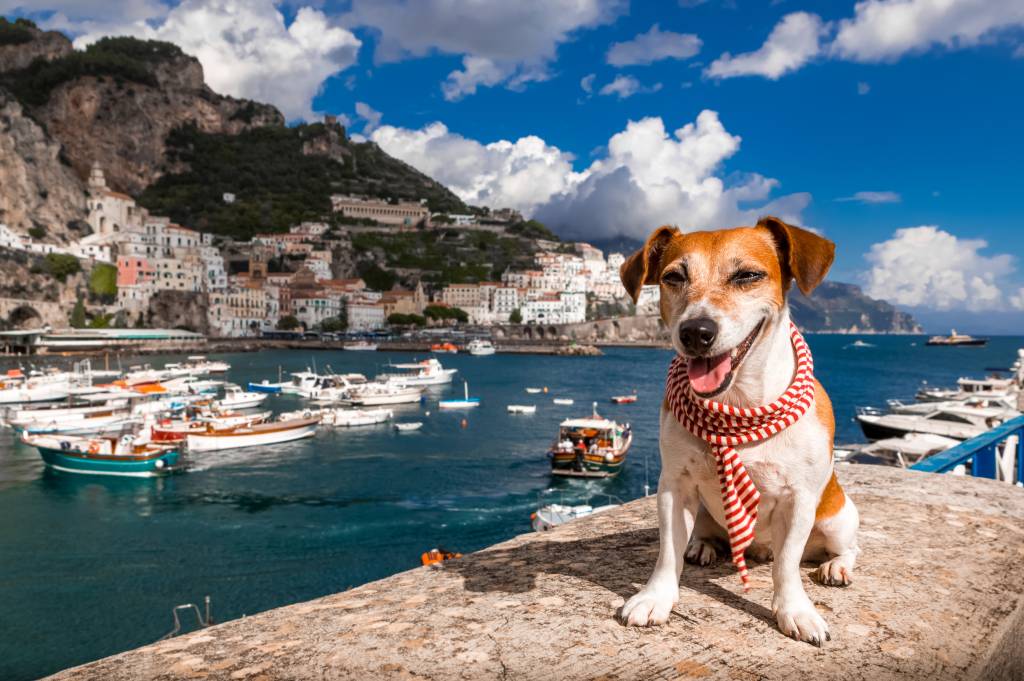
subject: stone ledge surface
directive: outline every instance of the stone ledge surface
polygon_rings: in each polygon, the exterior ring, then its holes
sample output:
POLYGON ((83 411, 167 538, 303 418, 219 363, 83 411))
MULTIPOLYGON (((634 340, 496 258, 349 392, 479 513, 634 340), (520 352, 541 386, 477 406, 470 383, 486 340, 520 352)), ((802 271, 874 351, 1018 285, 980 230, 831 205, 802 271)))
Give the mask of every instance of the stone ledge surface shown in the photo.
POLYGON ((989 481, 865 466, 843 466, 838 475, 862 513, 861 558, 852 586, 840 590, 810 582, 811 564, 803 567, 808 593, 830 625, 833 640, 820 649, 785 638, 777 629, 771 614, 770 565, 753 565, 751 591, 744 595, 731 564, 684 569, 680 602, 667 626, 648 629, 625 628, 614 620, 615 610, 646 581, 658 553, 654 497, 541 534, 526 534, 436 569, 419 568, 331 596, 262 613, 67 670, 51 677, 65 681, 137 679, 561 679, 717 678, 745 680, 800 678, 858 680, 896 678, 959 679, 1020 678, 1024 673, 1024 650, 1019 641, 1024 619, 1020 569, 1024 552, 1024 490, 989 481))

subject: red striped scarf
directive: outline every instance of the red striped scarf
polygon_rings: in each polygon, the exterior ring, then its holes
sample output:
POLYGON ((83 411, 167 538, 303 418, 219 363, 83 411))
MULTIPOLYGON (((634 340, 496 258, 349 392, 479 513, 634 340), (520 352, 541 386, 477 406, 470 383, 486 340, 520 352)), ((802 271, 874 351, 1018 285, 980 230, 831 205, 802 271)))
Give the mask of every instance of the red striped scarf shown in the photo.
POLYGON ((716 460, 733 563, 737 566, 745 591, 749 589, 749 577, 744 554, 745 550, 753 541, 760 495, 750 478, 734 447, 767 439, 797 422, 812 404, 814 393, 813 362, 809 348, 795 325, 791 324, 791 338, 796 360, 796 368, 793 381, 783 395, 768 405, 749 408, 741 408, 697 396, 689 385, 686 358, 677 355, 670 365, 666 387, 667 401, 678 421, 692 434, 709 443, 716 460))

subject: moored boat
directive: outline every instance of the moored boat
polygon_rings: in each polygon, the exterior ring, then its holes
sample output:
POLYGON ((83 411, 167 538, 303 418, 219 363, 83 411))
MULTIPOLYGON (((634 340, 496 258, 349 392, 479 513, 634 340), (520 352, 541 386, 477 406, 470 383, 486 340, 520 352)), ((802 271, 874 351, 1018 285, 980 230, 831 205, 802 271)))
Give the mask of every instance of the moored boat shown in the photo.
POLYGON ((388 409, 325 409, 321 411, 323 424, 339 427, 348 427, 372 425, 386 422, 393 417, 393 412, 388 409))
POLYGON ((434 353, 447 353, 454 354, 458 352, 457 346, 449 342, 442 343, 436 343, 431 345, 430 351, 434 353))
POLYGON ((240 426, 223 430, 187 435, 186 442, 190 452, 211 451, 276 444, 302 439, 314 436, 320 418, 309 418, 265 423, 248 426, 240 426))
POLYGON ((347 342, 342 345, 342 348, 347 351, 375 351, 378 349, 378 345, 364 340, 360 340, 362 341, 347 342))
POLYGON ((628 404, 637 402, 638 397, 636 393, 631 393, 633 394, 612 396, 610 401, 615 404, 628 404))
POLYGON ((415 386, 401 386, 389 383, 370 382, 363 385, 354 387, 347 391, 347 395, 341 400, 346 405, 363 407, 415 403, 420 401, 424 388, 415 386))
POLYGON ((456 399, 440 400, 437 406, 441 409, 455 409, 474 408, 480 406, 480 398, 476 397, 470 397, 468 390, 468 382, 464 382, 464 399, 456 399))
POLYGON ((403 422, 401 423, 395 423, 394 426, 395 430, 399 432, 410 432, 418 430, 423 426, 423 422, 403 422))
POLYGON ((216 402, 217 406, 221 409, 227 410, 253 408, 258 406, 267 399, 267 394, 259 392, 247 392, 242 390, 238 385, 232 384, 227 384, 224 389, 224 397, 216 402))
POLYGON ((574 400, 571 398, 555 398, 552 400, 553 404, 564 406, 570 406, 574 404, 574 400))
POLYGON ((402 370, 402 373, 383 374, 377 377, 377 381, 384 381, 402 386, 423 386, 444 385, 452 382, 453 376, 458 369, 447 369, 435 358, 430 358, 419 362, 392 364, 387 366, 402 370))
POLYGON ((873 441, 893 437, 901 437, 908 433, 928 433, 961 440, 965 440, 979 435, 1019 413, 1013 410, 970 407, 956 407, 936 410, 926 414, 901 414, 897 413, 881 414, 874 411, 861 411, 856 417, 866 438, 873 441))
POLYGON ((560 425, 558 438, 548 453, 551 462, 552 474, 560 476, 577 477, 611 477, 617 475, 623 466, 632 441, 632 433, 628 424, 623 426, 610 419, 605 419, 597 415, 595 402, 595 410, 591 417, 565 420, 560 425))
POLYGON ((476 339, 467 344, 466 348, 470 355, 477 356, 487 356, 496 354, 496 349, 490 340, 476 339))
POLYGON ((150 477, 167 474, 177 469, 181 453, 176 447, 166 447, 156 444, 136 441, 132 436, 91 438, 62 435, 26 435, 22 437, 24 443, 37 449, 46 465, 54 469, 71 473, 141 477, 150 477))
POLYGON ((517 405, 511 404, 506 407, 508 413, 513 414, 534 414, 536 411, 536 405, 517 405))
POLYGON ((531 524, 534 530, 538 532, 548 531, 569 521, 614 509, 622 504, 609 495, 605 504, 596 504, 590 501, 584 504, 570 505, 559 503, 546 504, 531 515, 531 524))

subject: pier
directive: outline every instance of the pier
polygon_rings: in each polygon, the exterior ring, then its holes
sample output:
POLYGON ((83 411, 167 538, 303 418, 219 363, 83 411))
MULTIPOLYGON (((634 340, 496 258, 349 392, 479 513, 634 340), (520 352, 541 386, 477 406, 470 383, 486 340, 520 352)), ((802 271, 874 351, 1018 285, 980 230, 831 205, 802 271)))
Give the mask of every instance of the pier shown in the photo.
POLYGON ((657 556, 658 536, 654 496, 538 534, 526 534, 436 568, 419 568, 334 595, 246 617, 61 672, 51 678, 66 681, 149 679, 631 679, 635 678, 816 679, 1018 679, 1024 660, 1024 601, 1018 576, 1024 549, 1024 497, 1016 486, 990 480, 871 466, 840 465, 838 475, 862 513, 861 554, 852 586, 840 590, 810 582, 811 564, 803 565, 809 595, 829 624, 833 640, 820 649, 788 639, 778 631, 771 613, 771 566, 754 564, 750 594, 744 594, 732 565, 723 561, 709 568, 685 568, 679 602, 667 626, 648 629, 625 628, 615 620, 615 610, 642 586, 657 556))

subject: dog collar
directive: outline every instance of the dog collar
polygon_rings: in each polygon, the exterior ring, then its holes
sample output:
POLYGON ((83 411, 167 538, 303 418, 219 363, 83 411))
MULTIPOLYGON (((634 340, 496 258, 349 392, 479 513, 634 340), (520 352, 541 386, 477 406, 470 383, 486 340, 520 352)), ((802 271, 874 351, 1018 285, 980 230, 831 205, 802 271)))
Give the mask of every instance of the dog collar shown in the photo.
POLYGON ((749 576, 744 555, 745 549, 753 542, 759 495, 734 447, 768 439, 797 422, 811 406, 814 394, 813 360, 806 342, 795 325, 791 323, 791 339, 796 361, 796 369, 793 380, 782 396, 767 405, 750 408, 741 408, 701 397, 695 393, 689 383, 686 358, 676 355, 669 368, 666 384, 667 402, 677 420, 693 435, 709 443, 716 460, 732 559, 738 570, 745 591, 749 590, 749 576))

